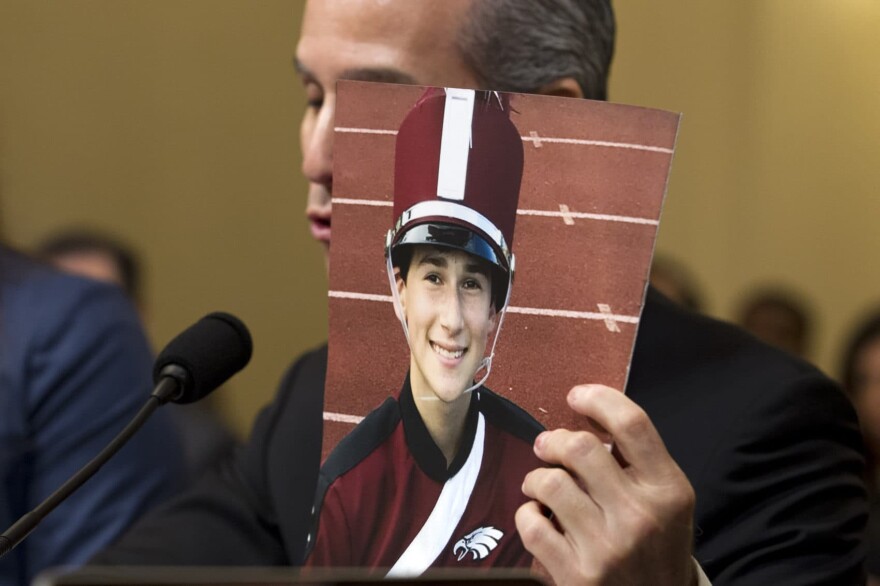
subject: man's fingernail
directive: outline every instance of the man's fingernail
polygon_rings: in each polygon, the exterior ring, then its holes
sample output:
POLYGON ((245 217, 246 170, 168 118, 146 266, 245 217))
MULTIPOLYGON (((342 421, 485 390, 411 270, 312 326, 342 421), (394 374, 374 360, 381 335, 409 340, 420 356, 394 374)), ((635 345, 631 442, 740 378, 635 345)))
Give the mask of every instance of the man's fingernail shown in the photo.
POLYGON ((535 439, 533 448, 536 453, 542 448, 544 440, 545 440, 546 432, 542 432, 535 439))

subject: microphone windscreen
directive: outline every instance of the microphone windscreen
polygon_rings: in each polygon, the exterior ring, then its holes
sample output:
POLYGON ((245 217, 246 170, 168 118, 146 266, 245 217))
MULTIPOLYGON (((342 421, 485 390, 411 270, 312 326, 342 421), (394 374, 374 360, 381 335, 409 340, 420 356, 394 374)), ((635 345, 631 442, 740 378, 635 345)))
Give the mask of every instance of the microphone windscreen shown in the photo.
POLYGON ((252 341, 248 328, 237 318, 225 312, 215 312, 206 316, 185 330, 170 342, 162 351, 155 362, 153 376, 157 385, 164 367, 174 365, 183 368, 188 374, 178 397, 171 399, 177 403, 190 403, 201 399, 247 365, 252 355, 252 341))

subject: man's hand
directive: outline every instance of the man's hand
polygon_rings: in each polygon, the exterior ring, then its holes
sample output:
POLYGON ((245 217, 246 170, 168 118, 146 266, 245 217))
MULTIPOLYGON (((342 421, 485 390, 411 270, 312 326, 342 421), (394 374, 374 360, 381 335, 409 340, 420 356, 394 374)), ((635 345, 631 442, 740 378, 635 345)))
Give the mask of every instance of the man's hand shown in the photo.
POLYGON ((557 584, 642 584, 687 586, 698 582, 692 557, 692 529, 695 495, 687 479, 668 453, 659 435, 644 411, 619 391, 600 385, 583 385, 572 388, 568 396, 569 406, 607 430, 614 442, 613 454, 602 441, 608 437, 597 429, 575 432, 563 429, 542 433, 535 442, 535 454, 549 464, 562 467, 541 468, 527 474, 523 486, 523 493, 534 500, 523 505, 516 513, 516 525, 524 544, 557 584), (542 510, 542 505, 553 513, 551 520, 542 510))

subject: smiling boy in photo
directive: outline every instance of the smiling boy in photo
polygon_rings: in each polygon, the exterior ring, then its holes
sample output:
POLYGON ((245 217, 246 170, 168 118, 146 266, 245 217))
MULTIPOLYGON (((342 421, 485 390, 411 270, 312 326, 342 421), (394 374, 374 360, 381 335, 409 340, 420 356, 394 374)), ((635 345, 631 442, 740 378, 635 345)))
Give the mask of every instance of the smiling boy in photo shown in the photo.
POLYGON ((340 442, 322 466, 316 500, 314 541, 307 563, 312 566, 389 568, 388 575, 418 575, 431 566, 488 567, 527 567, 532 563, 513 525, 515 511, 526 501, 520 487, 525 474, 539 465, 531 446, 542 426, 522 409, 482 386, 490 371, 494 348, 509 299, 515 262, 511 251, 523 164, 523 143, 509 116, 508 97, 494 92, 429 88, 402 123, 396 141, 394 188, 394 227, 387 236, 385 256, 395 307, 410 348, 409 372, 397 398, 389 398, 340 442))

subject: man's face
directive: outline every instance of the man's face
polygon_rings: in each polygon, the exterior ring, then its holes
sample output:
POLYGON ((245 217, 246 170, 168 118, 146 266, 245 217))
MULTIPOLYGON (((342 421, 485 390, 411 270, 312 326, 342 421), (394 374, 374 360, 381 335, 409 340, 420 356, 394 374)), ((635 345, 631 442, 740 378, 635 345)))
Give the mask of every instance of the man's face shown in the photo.
POLYGON ((63 271, 124 287, 124 281, 117 264, 111 255, 99 250, 82 250, 82 251, 57 254, 50 259, 55 266, 63 271))
POLYGON ((743 321, 743 326, 759 338, 768 343, 798 356, 804 356, 806 343, 805 338, 799 317, 789 309, 772 304, 765 304, 757 307, 750 312, 743 321))
POLYGON ((335 83, 341 79, 474 88, 478 86, 473 74, 463 61, 453 42, 471 0, 445 0, 441 2, 426 0, 311 0, 307 3, 296 58, 297 70, 305 87, 308 104, 301 126, 301 143, 303 154, 303 171, 310 184, 306 211, 313 237, 329 249, 331 229, 331 200, 333 177, 332 151, 335 110, 335 83))
POLYGON ((398 290, 409 333, 411 352, 410 377, 414 395, 418 398, 436 398, 450 404, 463 396, 463 391, 472 385, 474 376, 484 355, 488 339, 495 327, 496 313, 491 301, 491 280, 487 263, 465 252, 428 246, 417 246, 414 250, 406 280, 398 277, 398 290))

